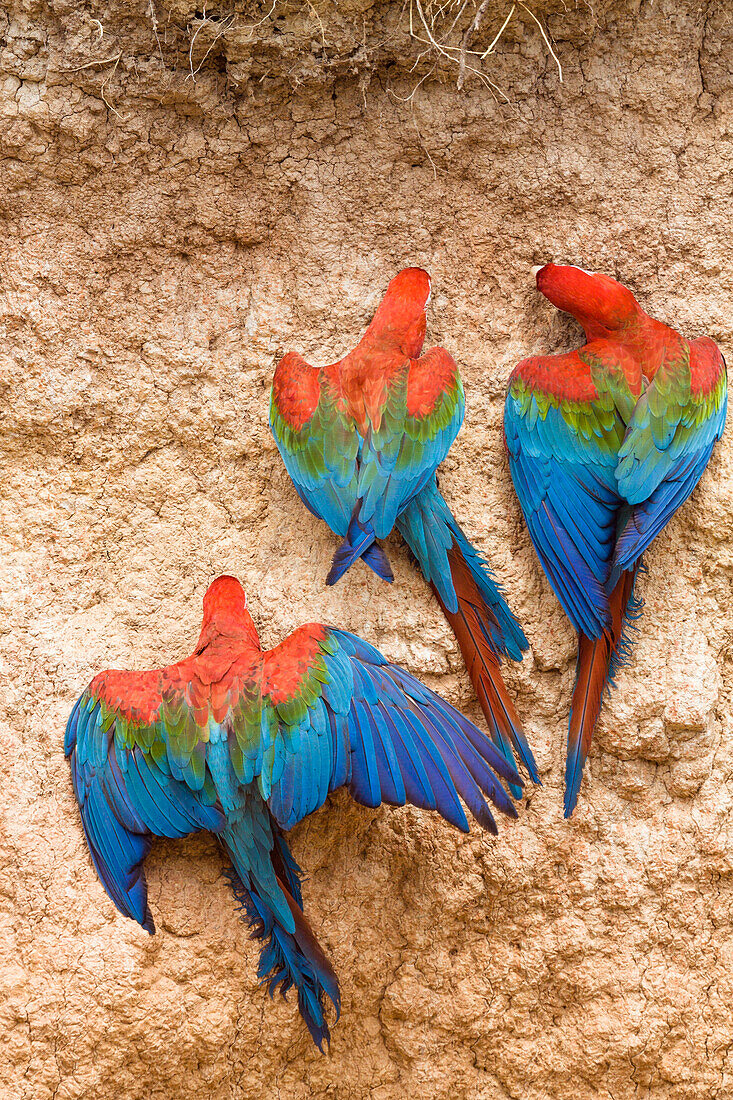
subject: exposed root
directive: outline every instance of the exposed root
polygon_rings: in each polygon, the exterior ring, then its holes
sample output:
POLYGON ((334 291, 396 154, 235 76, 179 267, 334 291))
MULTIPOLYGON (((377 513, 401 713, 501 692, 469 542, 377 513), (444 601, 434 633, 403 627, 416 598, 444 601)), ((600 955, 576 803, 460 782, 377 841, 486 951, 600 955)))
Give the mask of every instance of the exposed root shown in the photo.
POLYGON ((320 29, 322 46, 325 51, 326 48, 326 40, 325 29, 320 15, 311 0, 306 0, 307 6, 318 23, 320 29))
MULTIPOLYGON (((105 89, 116 72, 123 54, 120 50, 116 55, 91 61, 75 66, 57 69, 58 73, 76 73, 95 68, 103 68, 112 64, 112 70, 104 77, 100 89, 100 96, 108 110, 118 118, 122 120, 123 116, 119 112, 108 100, 105 93, 105 89)), ((103 27, 98 42, 104 34, 103 27)))
POLYGON ((519 0, 520 6, 527 12, 537 25, 547 46, 549 51, 557 66, 559 74, 559 82, 563 83, 563 74, 561 64, 551 44, 547 34, 543 26, 531 10, 520 0, 519 0))
POLYGON ((508 103, 508 98, 498 85, 479 67, 495 50, 519 6, 528 14, 537 26, 558 69, 559 81, 563 81, 562 67, 543 25, 523 0, 513 0, 499 29, 486 48, 472 49, 472 43, 481 30, 485 15, 490 6, 490 0, 482 0, 466 25, 462 27, 465 14, 477 0, 446 0, 442 3, 429 0, 409 0, 409 36, 425 47, 417 56, 416 65, 432 55, 436 60, 457 67, 457 89, 462 90, 468 74, 474 75, 488 88, 508 103), (461 36, 456 40, 457 32, 461 36))
POLYGON ((253 37, 255 31, 268 20, 274 11, 277 4, 278 0, 273 0, 272 4, 268 12, 257 22, 243 29, 245 35, 250 39, 253 37))
MULTIPOLYGON (((366 14, 362 14, 362 48, 349 45, 349 53, 342 52, 345 32, 339 24, 335 40, 331 40, 332 23, 317 0, 296 0, 297 17, 294 23, 294 44, 281 54, 296 57, 291 69, 280 69, 272 60, 271 40, 280 32, 271 21, 292 14, 292 9, 278 0, 203 0, 203 10, 186 16, 185 25, 178 25, 170 14, 167 23, 160 23, 156 9, 157 0, 145 0, 145 9, 163 73, 169 67, 170 81, 179 77, 193 83, 214 53, 223 53, 228 75, 235 88, 245 79, 264 79, 266 75, 285 76, 296 86, 309 79, 316 63, 325 75, 356 74, 364 97, 373 68, 383 54, 398 59, 397 71, 415 73, 415 86, 407 96, 390 93, 397 101, 411 103, 420 87, 432 77, 451 74, 460 92, 471 77, 480 82, 497 102, 510 103, 509 97, 494 79, 488 63, 514 20, 513 37, 520 33, 515 24, 522 20, 528 33, 533 33, 520 8, 536 26, 563 82, 563 69, 546 28, 530 7, 532 0, 403 0, 400 30, 369 40, 366 14), (318 27, 321 50, 312 42, 310 26, 318 27), (246 25, 244 11, 261 13, 246 25), (410 45, 409 39, 417 43, 417 52, 410 45), (297 44, 301 46, 302 60, 298 55, 297 44)), ((76 72, 113 67, 103 84, 103 92, 112 80, 122 59, 127 69, 136 67, 136 59, 122 51, 60 72, 76 72)), ((98 45, 105 37, 105 28, 97 18, 91 21, 98 45)), ((119 114, 103 94, 105 105, 119 118, 119 114)))
POLYGON ((237 18, 236 14, 229 14, 223 19, 216 17, 211 17, 207 15, 206 5, 204 3, 203 16, 200 20, 190 40, 188 57, 190 78, 195 83, 196 76, 219 41, 230 31, 234 28, 237 18), (212 27, 216 28, 216 32, 196 68, 194 70, 193 55, 196 41, 202 31, 212 27))
POLYGON ((165 71, 165 65, 162 48, 158 31, 158 22, 154 4, 154 0, 149 0, 148 5, 148 14, 150 18, 161 64, 161 69, 165 71))
MULTIPOLYGON (((464 84, 466 63, 466 53, 473 35, 479 30, 483 15, 488 5, 489 0, 482 0, 473 20, 469 24, 462 38, 459 62, 459 72, 457 82, 458 91, 462 89, 464 84)), ((504 25, 506 26, 511 15, 511 13, 504 25)))
POLYGON ((111 64, 118 64, 122 54, 120 51, 118 54, 110 57, 97 60, 90 61, 84 64, 67 68, 62 68, 57 71, 61 73, 76 73, 90 68, 101 67, 111 64))
POLYGON ((434 179, 437 180, 437 167, 425 143, 414 112, 414 106, 413 104, 412 119, 418 138, 419 144, 425 153, 433 171, 434 179))
POLYGON ((100 95, 106 107, 119 119, 124 121, 123 117, 109 101, 105 94, 105 89, 108 84, 115 74, 123 53, 120 52, 115 59, 113 69, 105 76, 100 89, 100 95))

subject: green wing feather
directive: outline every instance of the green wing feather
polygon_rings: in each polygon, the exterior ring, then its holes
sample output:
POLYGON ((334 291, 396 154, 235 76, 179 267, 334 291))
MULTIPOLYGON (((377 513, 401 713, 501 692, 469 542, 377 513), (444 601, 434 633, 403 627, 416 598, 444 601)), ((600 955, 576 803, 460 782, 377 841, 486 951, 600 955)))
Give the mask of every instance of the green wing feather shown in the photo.
POLYGON ((403 369, 390 385, 382 419, 378 429, 371 428, 362 447, 358 495, 363 502, 360 512, 361 522, 371 522, 378 538, 387 537, 394 527, 397 517, 425 486, 447 454, 461 427, 465 411, 465 395, 456 364, 444 349, 432 348, 417 360, 407 360, 403 369))
POLYGON ((616 472, 620 492, 631 506, 618 536, 614 559, 614 578, 634 566, 646 549, 692 492, 706 468, 716 441, 722 436, 727 412, 727 382, 724 360, 713 342, 705 338, 690 343, 678 336, 678 342, 664 360, 636 407, 621 448, 616 472))
POLYGON ((651 382, 637 404, 620 451, 617 472, 619 490, 630 504, 637 504, 649 498, 681 460, 695 452, 707 452, 722 433, 726 409, 726 376, 723 368, 710 389, 694 390, 692 384, 691 345, 680 337, 673 350, 667 354, 651 382))
POLYGON ((298 427, 288 420, 279 403, 274 385, 271 393, 270 414, 270 426, 277 446, 287 470, 302 500, 310 510, 324 520, 338 535, 345 536, 357 499, 357 458, 360 446, 360 437, 354 425, 337 408, 327 386, 321 385, 320 399, 311 417, 298 427))

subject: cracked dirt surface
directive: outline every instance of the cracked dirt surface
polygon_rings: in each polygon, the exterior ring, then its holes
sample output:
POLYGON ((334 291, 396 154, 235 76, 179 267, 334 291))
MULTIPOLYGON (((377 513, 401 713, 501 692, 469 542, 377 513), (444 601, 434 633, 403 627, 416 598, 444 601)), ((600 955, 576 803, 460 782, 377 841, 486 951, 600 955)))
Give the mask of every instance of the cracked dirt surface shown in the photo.
MULTIPOLYGON (((602 717, 574 820, 562 822, 560 782, 575 639, 535 560, 510 485, 500 434, 503 384, 519 357, 571 344, 577 333, 532 291, 529 266, 551 258, 617 274, 652 312, 733 352, 730 228, 733 215, 733 16, 726 0, 539 5, 564 70, 563 84, 534 23, 519 11, 487 70, 509 103, 473 81, 458 95, 453 72, 422 78, 398 8, 379 2, 309 6, 208 8, 216 23, 235 13, 239 21, 203 56, 216 32, 185 3, 7 0, 0 8, 0 498, 0 722, 2 729, 0 1096, 9 1100, 249 1100, 312 1097, 447 1100, 692 1100, 733 1097, 732 682, 733 450, 726 438, 693 498, 652 548, 641 588, 647 604, 633 657, 602 717), (61 745, 65 718, 80 688, 103 667, 150 667, 191 651, 206 584, 222 570, 241 576, 265 644, 312 618, 354 629, 479 718, 448 626, 397 539, 390 546, 397 582, 390 589, 358 567, 335 590, 322 587, 335 539, 300 506, 267 433, 266 396, 276 357, 290 347, 321 363, 353 345, 392 274, 407 262, 427 266, 435 277, 428 332, 459 358, 469 399, 466 423, 440 479, 456 514, 497 571, 534 647, 522 666, 507 671, 545 780, 494 842, 475 830, 466 838, 416 809, 365 811, 340 793, 292 834, 294 853, 307 871, 306 909, 341 978, 343 1011, 328 1058, 315 1051, 292 1003, 270 1003, 256 986, 256 951, 237 916, 214 841, 205 837, 156 845, 147 870, 158 933, 153 939, 116 913, 97 882, 85 849, 61 745)), ((495 4, 491 33, 506 12, 495 4)))

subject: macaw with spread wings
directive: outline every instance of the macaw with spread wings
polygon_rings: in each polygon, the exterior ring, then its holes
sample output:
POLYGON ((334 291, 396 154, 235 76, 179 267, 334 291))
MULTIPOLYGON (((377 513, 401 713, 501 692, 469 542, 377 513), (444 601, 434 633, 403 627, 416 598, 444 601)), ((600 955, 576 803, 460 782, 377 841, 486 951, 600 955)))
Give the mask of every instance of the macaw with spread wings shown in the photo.
POLYGON ((550 263, 536 271, 537 288, 557 307, 571 314, 584 328, 587 343, 580 349, 566 354, 531 357, 518 364, 510 379, 505 408, 505 436, 513 481, 532 540, 550 584, 579 635, 576 679, 570 714, 565 782, 565 817, 573 813, 604 690, 628 654, 628 628, 641 611, 641 602, 633 593, 643 553, 695 488, 724 429, 727 401, 726 365, 716 343, 705 337, 688 341, 672 328, 646 315, 630 291, 608 276, 550 263))
POLYGON ((498 831, 487 801, 512 818, 517 814, 499 776, 517 787, 521 778, 486 734, 438 696, 354 634, 317 624, 303 625, 272 650, 263 651, 240 583, 227 575, 214 581, 205 595, 202 630, 193 656, 166 668, 146 672, 108 671, 95 677, 73 707, 64 741, 86 840, 99 878, 118 910, 154 933, 143 864, 155 836, 178 837, 204 829, 217 836, 232 865, 231 882, 257 936, 263 939, 259 973, 271 992, 296 986, 300 1011, 318 1047, 330 1039, 323 994, 339 1009, 337 977, 304 917, 300 875, 283 833, 323 804, 329 792, 345 785, 356 801, 373 808, 383 802, 435 810, 464 832, 469 827, 461 799, 485 830, 498 831))
POLYGON ((539 782, 534 758, 499 670, 503 655, 519 661, 528 644, 488 567, 465 536, 438 489, 435 470, 444 459, 464 420, 465 399, 457 364, 447 351, 436 346, 421 355, 432 283, 426 271, 408 267, 393 279, 367 330, 356 348, 336 363, 322 368, 311 367, 299 353, 289 353, 278 363, 273 380, 270 421, 276 444, 303 504, 342 538, 326 582, 333 585, 359 557, 382 579, 393 581, 392 569, 380 541, 396 527, 408 543, 455 634, 494 741, 513 764, 515 750, 534 782, 539 782))

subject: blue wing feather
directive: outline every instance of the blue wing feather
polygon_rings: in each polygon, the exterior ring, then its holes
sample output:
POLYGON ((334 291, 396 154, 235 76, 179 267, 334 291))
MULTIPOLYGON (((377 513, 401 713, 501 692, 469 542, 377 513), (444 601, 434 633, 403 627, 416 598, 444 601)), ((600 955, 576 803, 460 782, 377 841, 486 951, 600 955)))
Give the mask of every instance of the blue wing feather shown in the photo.
POLYGON ((67 724, 64 745, 65 753, 70 759, 72 779, 93 864, 109 896, 122 913, 139 922, 149 933, 155 930, 147 902, 147 891, 142 865, 154 835, 180 837, 198 829, 220 830, 224 823, 224 816, 216 805, 208 805, 183 782, 178 782, 137 746, 128 750, 117 740, 115 721, 103 722, 100 704, 86 691, 75 704, 67 724))
POLYGON ((615 484, 615 453, 611 447, 601 446, 601 438, 571 423, 557 406, 546 408, 543 416, 534 397, 518 400, 509 389, 505 409, 505 433, 512 477, 532 541, 552 587, 575 628, 590 637, 599 637, 610 624, 606 584, 613 550, 616 520, 621 503, 615 484))
POLYGON ((390 721, 379 723, 370 710, 369 718, 374 742, 377 747, 377 761, 382 799, 393 805, 404 805, 407 798, 405 783, 401 771, 394 740, 394 724, 390 721))
POLYGON ((327 677, 322 677, 322 695, 307 706, 304 724, 311 731, 302 736, 300 752, 287 754, 280 782, 274 784, 268 805, 280 826, 289 828, 323 803, 327 791, 346 784, 355 800, 375 807, 384 800, 401 806, 407 799, 419 806, 437 809, 445 818, 465 831, 469 827, 458 794, 484 826, 496 830, 484 794, 506 814, 514 814, 513 806, 502 786, 499 775, 519 784, 519 776, 482 731, 403 670, 390 664, 374 648, 352 634, 331 628, 321 650, 327 677))
MULTIPOLYGON (((651 456, 653 460, 644 462, 639 450, 644 440, 643 429, 654 425, 659 418, 649 417, 648 400, 641 399, 620 454, 617 472, 623 494, 632 506, 617 538, 613 562, 613 578, 634 567, 653 540, 692 493, 707 466, 716 442, 722 437, 727 413, 727 392, 716 411, 693 430, 684 431, 669 437, 665 450, 651 456)), ((687 426, 684 416, 681 421, 673 421, 672 428, 676 430, 680 423, 687 426)))

